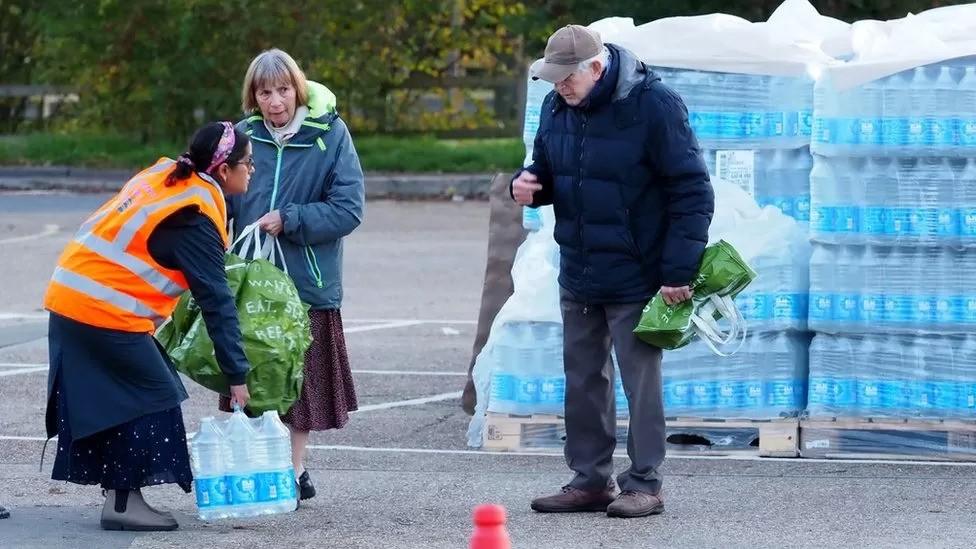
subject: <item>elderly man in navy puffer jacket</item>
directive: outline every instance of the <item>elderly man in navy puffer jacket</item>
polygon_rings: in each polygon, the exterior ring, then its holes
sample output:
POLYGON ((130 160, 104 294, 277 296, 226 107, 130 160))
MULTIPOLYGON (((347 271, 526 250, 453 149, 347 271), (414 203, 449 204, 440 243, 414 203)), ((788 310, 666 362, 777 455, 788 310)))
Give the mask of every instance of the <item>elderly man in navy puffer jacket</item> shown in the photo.
POLYGON ((707 171, 682 99, 628 50, 603 42, 597 32, 572 24, 551 35, 544 56, 529 69, 532 76, 553 83, 555 90, 544 99, 531 165, 517 173, 512 182, 512 194, 517 203, 533 207, 553 204, 555 216, 554 236, 561 250, 560 282, 564 336, 566 459, 575 476, 558 494, 533 500, 532 508, 540 512, 572 512, 605 511, 613 517, 640 517, 663 512, 660 468, 665 456, 665 419, 662 400, 661 350, 641 342, 632 332, 647 301, 659 291, 667 303, 676 304, 693 297, 689 286, 698 269, 715 203, 707 171), (614 481, 612 455, 616 446, 613 371, 607 356, 613 344, 631 416, 627 448, 632 465, 614 481))

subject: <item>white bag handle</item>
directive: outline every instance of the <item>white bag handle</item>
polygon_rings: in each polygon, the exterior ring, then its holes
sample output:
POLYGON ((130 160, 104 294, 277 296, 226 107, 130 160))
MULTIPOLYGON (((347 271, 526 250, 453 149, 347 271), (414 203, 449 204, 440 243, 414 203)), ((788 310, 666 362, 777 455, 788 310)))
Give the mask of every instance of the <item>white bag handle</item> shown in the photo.
POLYGON ((281 269, 288 275, 288 269, 284 254, 278 239, 263 232, 256 221, 244 228, 241 233, 231 246, 231 251, 246 260, 265 259, 281 269))
POLYGON ((716 355, 726 357, 735 354, 743 345, 747 337, 747 323, 730 296, 713 295, 691 316, 694 331, 716 355), (729 332, 723 332, 714 317, 715 312, 730 322, 729 332), (731 344, 738 339, 738 345, 730 352, 719 351, 718 346, 726 346, 731 344))

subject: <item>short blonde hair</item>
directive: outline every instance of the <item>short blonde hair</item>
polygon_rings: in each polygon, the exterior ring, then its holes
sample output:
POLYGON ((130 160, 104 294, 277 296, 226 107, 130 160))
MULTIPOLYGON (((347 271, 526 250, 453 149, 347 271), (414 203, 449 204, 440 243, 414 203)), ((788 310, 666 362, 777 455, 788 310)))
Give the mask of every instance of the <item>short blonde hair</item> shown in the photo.
POLYGON ((247 70, 242 89, 242 108, 245 113, 249 114, 259 110, 255 94, 258 87, 284 82, 291 84, 296 90, 296 106, 307 106, 309 98, 308 87, 306 76, 292 57, 287 53, 279 49, 271 49, 263 52, 253 59, 247 70))

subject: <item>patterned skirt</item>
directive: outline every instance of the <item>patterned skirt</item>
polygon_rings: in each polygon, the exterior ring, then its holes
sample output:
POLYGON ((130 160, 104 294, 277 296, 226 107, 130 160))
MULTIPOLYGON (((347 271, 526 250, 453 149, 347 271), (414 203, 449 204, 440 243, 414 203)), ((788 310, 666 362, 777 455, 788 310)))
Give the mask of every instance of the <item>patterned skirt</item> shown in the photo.
MULTIPOLYGON (((309 314, 313 340, 305 356, 303 389, 299 398, 282 420, 298 431, 319 431, 343 428, 349 420, 349 413, 358 409, 358 405, 344 337, 340 310, 311 310, 309 314)), ((228 398, 220 396, 220 410, 231 411, 228 398)))
POLYGON ((132 490, 161 484, 176 483, 187 493, 191 492, 192 475, 184 425, 180 407, 149 414, 81 439, 73 440, 68 421, 68 408, 59 383, 56 379, 54 398, 59 400, 57 452, 51 478, 83 485, 101 485, 103 489, 132 490))

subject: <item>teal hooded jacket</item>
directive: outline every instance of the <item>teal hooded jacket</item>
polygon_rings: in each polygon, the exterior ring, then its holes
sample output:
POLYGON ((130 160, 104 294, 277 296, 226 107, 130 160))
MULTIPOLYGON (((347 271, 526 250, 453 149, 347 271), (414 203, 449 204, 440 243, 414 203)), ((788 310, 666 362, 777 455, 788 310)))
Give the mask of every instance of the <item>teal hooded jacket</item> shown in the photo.
POLYGON ((236 126, 251 137, 255 168, 247 194, 228 197, 228 218, 232 219, 235 239, 243 229, 274 209, 280 211, 284 226, 283 233, 278 237, 288 268, 303 301, 314 310, 340 309, 342 300, 342 271, 343 239, 359 226, 364 217, 365 203, 364 176, 357 153, 347 127, 337 113, 335 95, 323 85, 309 81, 309 112, 298 131, 283 147, 276 143, 259 114, 243 120, 236 126))

